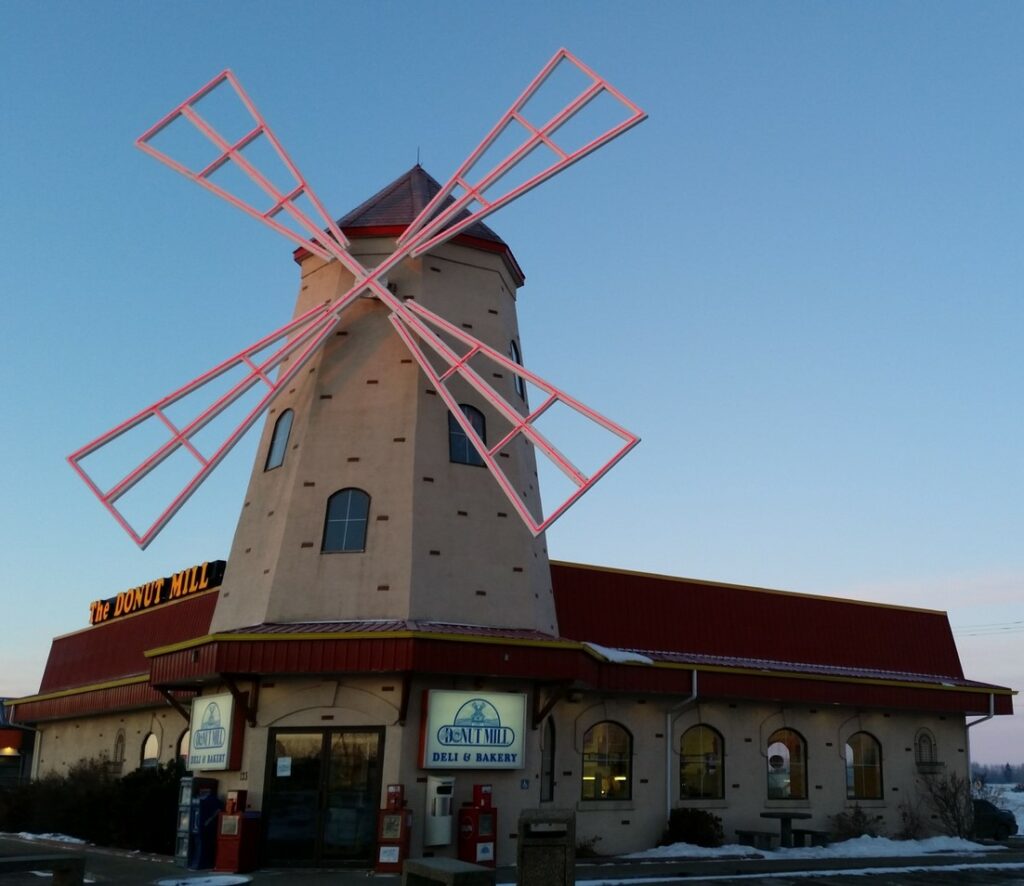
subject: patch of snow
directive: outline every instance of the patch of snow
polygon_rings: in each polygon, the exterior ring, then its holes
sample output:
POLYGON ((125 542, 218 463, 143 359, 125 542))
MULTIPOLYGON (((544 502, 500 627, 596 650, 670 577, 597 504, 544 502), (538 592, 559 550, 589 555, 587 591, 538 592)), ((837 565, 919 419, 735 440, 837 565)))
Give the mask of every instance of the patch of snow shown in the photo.
POLYGON ((196 877, 184 877, 168 879, 163 879, 156 881, 155 886, 239 886, 253 882, 251 877, 236 875, 207 875, 196 877))
POLYGON ((30 841, 46 840, 47 841, 64 843, 68 844, 87 845, 87 841, 61 834, 48 833, 40 834, 34 834, 25 832, 15 833, 17 834, 0 832, 0 837, 12 837, 30 841))
MULTIPOLYGON (((915 841, 899 841, 881 837, 862 836, 857 838, 831 844, 826 847, 781 848, 770 852, 758 852, 765 857, 787 859, 883 858, 892 857, 913 857, 937 853, 963 854, 1006 850, 1002 845, 983 845, 959 838, 936 837, 915 841)), ((734 857, 751 853, 751 847, 733 844, 715 848, 706 848, 683 843, 677 843, 625 855, 624 858, 646 860, 660 860, 668 858, 697 858, 734 857)))
POLYGON ((989 790, 985 794, 986 798, 991 800, 996 806, 1006 809, 1015 815, 1020 829, 1024 831, 1024 792, 1014 791, 1015 784, 994 784, 987 786, 989 790))
POLYGON ((653 664, 653 660, 649 657, 645 655, 621 649, 607 647, 591 642, 584 642, 583 645, 610 662, 617 663, 632 663, 653 664))
POLYGON ((826 877, 830 875, 875 877, 881 874, 896 875, 911 873, 941 873, 983 870, 990 871, 1024 871, 1024 863, 994 863, 986 864, 971 863, 952 865, 918 865, 902 867, 884 867, 851 869, 839 868, 832 870, 792 871, 773 873, 765 873, 709 875, 688 875, 678 879, 667 877, 615 879, 578 880, 575 886, 638 886, 644 884, 688 883, 721 880, 730 881, 748 879, 758 880, 774 878, 784 879, 813 878, 826 877))

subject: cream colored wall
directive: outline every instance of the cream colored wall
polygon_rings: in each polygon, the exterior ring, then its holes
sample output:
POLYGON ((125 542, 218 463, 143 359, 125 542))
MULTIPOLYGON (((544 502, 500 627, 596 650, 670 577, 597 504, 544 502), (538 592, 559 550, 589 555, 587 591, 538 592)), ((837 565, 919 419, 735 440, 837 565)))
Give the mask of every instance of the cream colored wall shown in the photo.
MULTIPOLYGON (((213 632, 266 622, 360 619, 423 619, 532 628, 550 633, 557 631, 544 538, 536 539, 525 529, 485 468, 449 464, 447 410, 387 320, 388 312, 377 300, 364 299, 351 306, 323 349, 275 401, 265 425, 212 626, 213 632), (320 553, 325 510, 328 495, 349 485, 366 490, 372 498, 365 553, 320 553), (274 424, 287 407, 296 415, 283 467, 263 470, 274 424)), ((506 355, 510 338, 518 339, 514 285, 500 256, 450 244, 420 259, 406 262, 388 278, 400 297, 412 297, 506 355)), ((343 293, 352 279, 337 266, 311 257, 304 262, 296 313, 343 293)), ((507 448, 510 458, 499 458, 529 502, 540 500, 531 448, 518 439, 507 448)), ((390 240, 356 241, 353 250, 370 266, 390 252, 390 240)), ((497 416, 476 394, 459 394, 460 401, 476 404, 488 416, 488 437, 493 443, 501 432, 497 416)), ((487 375, 511 402, 519 402, 511 375, 498 379, 487 375)))
POLYGON ((863 712, 835 706, 763 706, 746 703, 698 703, 674 715, 670 733, 666 729, 666 716, 671 706, 660 699, 635 697, 600 699, 586 697, 578 703, 562 702, 555 709, 557 759, 555 771, 561 774, 553 805, 577 809, 577 837, 583 844, 591 840, 598 853, 621 853, 655 845, 665 827, 667 798, 664 776, 666 756, 665 735, 671 735, 671 805, 708 809, 723 820, 726 842, 736 842, 736 828, 777 831, 778 823, 760 818, 761 812, 776 808, 808 810, 813 817, 802 826, 829 831, 829 817, 854 807, 846 798, 844 743, 856 731, 869 731, 882 745, 884 799, 857 801, 888 835, 895 835, 901 828, 900 806, 905 803, 921 808, 926 826, 935 822, 922 800, 913 749, 917 730, 925 725, 933 731, 946 772, 967 775, 966 731, 962 716, 889 712, 863 712), (581 749, 585 731, 601 720, 616 720, 633 734, 633 796, 629 802, 580 801, 581 749), (679 742, 684 730, 698 723, 713 727, 723 735, 725 751, 725 797, 721 800, 680 800, 679 795, 679 742), (784 726, 802 733, 807 743, 809 798, 805 801, 767 800, 765 741, 774 730, 784 726))
MULTIPOLYGON (((760 818, 760 812, 776 808, 799 809, 812 814, 803 826, 829 831, 831 816, 854 808, 846 796, 844 745, 853 732, 868 731, 882 744, 884 798, 857 801, 888 836, 899 833, 903 805, 916 806, 926 827, 938 825, 922 798, 913 741, 922 726, 932 731, 945 774, 967 775, 966 730, 962 716, 855 710, 838 706, 770 705, 701 701, 673 711, 683 699, 633 695, 605 696, 586 694, 558 701, 552 711, 556 739, 554 800, 540 803, 542 729, 527 729, 524 768, 516 770, 427 770, 419 767, 421 700, 425 688, 457 689, 480 692, 526 692, 532 710, 534 689, 529 682, 470 677, 412 681, 406 723, 398 723, 402 686, 400 675, 268 680, 260 688, 257 727, 247 729, 240 771, 205 773, 219 780, 219 791, 247 789, 249 808, 262 810, 269 729, 286 727, 335 728, 372 726, 385 728, 382 785, 402 783, 415 818, 411 852, 421 855, 428 773, 455 776, 454 809, 471 800, 473 784, 491 784, 499 819, 497 852, 500 865, 515 861, 517 820, 522 808, 565 808, 575 810, 577 841, 605 855, 654 847, 664 833, 668 805, 707 809, 722 819, 727 842, 736 842, 736 828, 777 831, 778 823, 760 818), (589 728, 606 719, 626 726, 633 738, 632 797, 626 801, 581 801, 583 736, 589 728), (723 735, 725 797, 720 800, 680 800, 679 795, 679 743, 685 730, 699 723, 716 729, 723 735), (765 742, 774 730, 784 727, 798 731, 807 742, 808 800, 767 800, 765 742)), ((125 730, 125 773, 139 766, 143 739, 152 730, 160 740, 162 764, 173 758, 185 722, 170 708, 40 724, 35 777, 63 772, 80 759, 111 757, 118 729, 125 730)), ((457 829, 450 847, 432 848, 437 855, 456 855, 457 829)), ((210 686, 207 695, 225 691, 225 687, 210 686)))
MULTIPOLYGON (((305 727, 319 729, 372 726, 385 728, 382 785, 389 783, 388 772, 397 772, 401 729, 397 722, 401 693, 401 680, 388 675, 379 677, 345 677, 337 679, 277 680, 268 679, 260 688, 256 727, 246 729, 242 768, 236 772, 211 772, 203 774, 219 779, 218 791, 248 790, 247 802, 249 809, 262 810, 270 730, 274 728, 305 727)), ((223 691, 211 688, 207 694, 223 691)))
POLYGON ((64 775, 78 762, 84 760, 113 760, 115 740, 119 731, 123 731, 125 738, 124 764, 119 774, 126 774, 140 766, 143 741, 151 731, 157 736, 160 746, 159 763, 164 764, 174 759, 181 734, 187 729, 187 722, 172 708, 160 708, 83 718, 39 723, 34 762, 33 778, 37 778, 52 774, 64 775))

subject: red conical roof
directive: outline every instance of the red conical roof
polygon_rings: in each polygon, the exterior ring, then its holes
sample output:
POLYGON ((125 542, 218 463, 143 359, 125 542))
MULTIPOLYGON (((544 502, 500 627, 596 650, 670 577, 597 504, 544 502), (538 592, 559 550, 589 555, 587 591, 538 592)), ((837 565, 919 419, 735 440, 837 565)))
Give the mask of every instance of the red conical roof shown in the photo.
MULTIPOLYGON (((418 164, 337 221, 341 229, 391 226, 406 226, 412 222, 441 189, 441 185, 418 164)), ((485 224, 478 222, 463 231, 466 235, 508 246, 501 238, 485 224)), ((445 207, 454 202, 450 197, 445 202, 445 207)), ((468 213, 462 212, 458 218, 465 218, 468 213)))
MULTIPOLYGON (((337 223, 347 237, 353 239, 380 236, 398 237, 441 189, 441 185, 417 163, 416 165, 339 219, 337 223)), ((452 239, 455 243, 502 254, 517 286, 521 286, 526 279, 507 243, 483 222, 476 222, 452 239)), ((295 255, 297 261, 301 261, 310 254, 300 248, 295 255)), ((449 196, 445 206, 454 201, 449 196)), ((458 217, 465 218, 465 212, 458 217)))

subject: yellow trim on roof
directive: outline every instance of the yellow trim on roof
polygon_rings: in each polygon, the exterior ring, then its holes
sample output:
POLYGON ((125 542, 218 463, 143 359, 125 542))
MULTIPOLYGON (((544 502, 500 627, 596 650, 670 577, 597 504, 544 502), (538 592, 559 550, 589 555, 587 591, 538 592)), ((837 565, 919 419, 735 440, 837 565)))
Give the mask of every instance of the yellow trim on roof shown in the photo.
POLYGON ((478 644, 574 650, 588 655, 600 661, 616 664, 666 669, 818 681, 850 684, 869 685, 1014 696, 1018 691, 1001 687, 987 688, 909 680, 889 679, 881 677, 860 677, 800 671, 779 670, 751 667, 659 661, 644 662, 638 661, 612 662, 586 643, 568 640, 550 640, 488 637, 484 636, 404 630, 400 631, 356 632, 278 633, 273 634, 253 633, 234 633, 214 634, 146 651, 146 657, 150 658, 217 642, 259 642, 267 640, 286 641, 309 640, 416 639, 425 639, 478 644))
POLYGON ((149 682, 151 676, 147 673, 100 683, 90 684, 58 691, 13 699, 5 703, 9 705, 25 704, 35 702, 48 700, 130 685, 149 682))
POLYGON ((405 639, 427 639, 478 644, 576 649, 582 645, 575 641, 496 637, 465 634, 453 634, 438 632, 415 631, 405 629, 396 631, 316 632, 278 633, 222 633, 203 636, 148 650, 143 655, 150 658, 216 642, 326 640, 405 639))

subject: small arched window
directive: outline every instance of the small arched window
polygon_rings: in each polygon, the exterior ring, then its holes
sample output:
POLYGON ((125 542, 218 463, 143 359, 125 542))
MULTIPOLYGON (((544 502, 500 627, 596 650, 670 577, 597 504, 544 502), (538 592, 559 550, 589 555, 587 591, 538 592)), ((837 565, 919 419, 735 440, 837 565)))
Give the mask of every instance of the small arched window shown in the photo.
POLYGON ((354 488, 346 488, 335 493, 328 499, 322 545, 322 552, 361 552, 365 550, 370 496, 362 490, 354 488))
MULTIPOLYGON (((469 438, 463 428, 450 412, 448 416, 450 461, 453 463, 480 466, 484 466, 484 461, 473 442, 469 438)), ((484 414, 474 407, 466 404, 460 404, 460 409, 473 428, 481 444, 486 445, 486 426, 484 414)))
POLYGON ((160 743, 155 733, 150 732, 143 741, 141 753, 141 767, 144 769, 156 768, 159 764, 160 748, 160 743))
POLYGON ((698 725, 686 730, 681 737, 680 784, 680 798, 685 799, 711 799, 724 797, 724 744, 721 734, 714 729, 704 725, 698 725))
POLYGON ((769 737, 766 750, 767 764, 767 795, 769 799, 807 799, 806 744, 802 736, 794 730, 780 728, 769 737))
POLYGON ((632 736, 621 724, 610 721, 604 721, 594 725, 585 733, 583 741, 582 778, 582 800, 629 800, 631 796, 632 736))
POLYGON ((543 738, 543 745, 541 751, 541 779, 540 802, 552 802, 554 798, 555 750, 555 729, 553 718, 549 717, 544 721, 543 738))
POLYGON ((939 761, 937 745, 933 732, 926 728, 920 728, 916 734, 914 745, 915 761, 919 770, 925 772, 936 772, 941 770, 942 765, 939 761))
POLYGON ((847 799, 879 799, 883 798, 882 785, 881 747, 876 738, 865 732, 859 732, 850 736, 845 746, 847 795, 847 799))
MULTIPOLYGON (((514 339, 509 342, 509 357, 517 364, 522 365, 522 359, 520 349, 517 342, 514 339)), ((514 381, 515 391, 521 398, 525 399, 525 380, 520 376, 515 374, 514 381)))
POLYGON ((275 425, 271 440, 265 465, 265 471, 269 471, 282 465, 284 460, 294 416, 293 410, 287 409, 280 415, 275 425))
POLYGON ((176 755, 186 770, 188 769, 188 759, 190 751, 190 738, 191 736, 190 729, 185 729, 179 737, 177 745, 176 755))
POLYGON ((119 730, 115 738, 113 751, 112 762, 118 764, 123 763, 125 758, 125 734, 123 730, 119 730))

